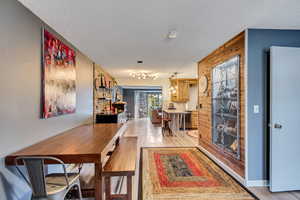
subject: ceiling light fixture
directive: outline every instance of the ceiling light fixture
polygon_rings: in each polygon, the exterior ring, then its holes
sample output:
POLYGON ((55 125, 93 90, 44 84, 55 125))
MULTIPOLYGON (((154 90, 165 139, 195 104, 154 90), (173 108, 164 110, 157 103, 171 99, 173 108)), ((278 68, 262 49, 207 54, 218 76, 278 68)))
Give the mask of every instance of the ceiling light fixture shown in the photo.
POLYGON ((169 39, 173 39, 177 38, 177 31, 175 30, 171 31, 170 31, 167 36, 169 39))
MULTIPOLYGON (((176 84, 175 86, 171 85, 170 84, 169 90, 170 94, 176 94, 177 90, 178 90, 178 86, 176 84)), ((178 74, 178 72, 174 72, 170 77, 169 79, 176 79, 178 74)))
POLYGON ((130 72, 130 74, 129 75, 134 78, 136 78, 140 80, 150 79, 155 80, 159 77, 159 74, 158 73, 148 72, 130 72))

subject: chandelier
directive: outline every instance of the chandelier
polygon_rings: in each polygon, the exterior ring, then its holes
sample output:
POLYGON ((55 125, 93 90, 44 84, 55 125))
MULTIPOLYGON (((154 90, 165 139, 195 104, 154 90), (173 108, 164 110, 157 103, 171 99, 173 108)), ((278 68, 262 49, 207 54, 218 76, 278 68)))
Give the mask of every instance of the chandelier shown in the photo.
POLYGON ((176 94, 177 92, 178 86, 177 85, 175 86, 170 86, 169 88, 169 92, 172 94, 176 94))
POLYGON ((140 79, 141 80, 150 79, 154 80, 158 78, 159 74, 158 73, 146 72, 130 72, 130 76, 134 78, 140 79))
MULTIPOLYGON (((177 85, 173 86, 171 85, 170 84, 169 89, 170 94, 176 94, 178 89, 178 86, 177 85)), ((177 78, 178 72, 174 72, 170 77, 169 79, 171 80, 175 78, 177 78)))

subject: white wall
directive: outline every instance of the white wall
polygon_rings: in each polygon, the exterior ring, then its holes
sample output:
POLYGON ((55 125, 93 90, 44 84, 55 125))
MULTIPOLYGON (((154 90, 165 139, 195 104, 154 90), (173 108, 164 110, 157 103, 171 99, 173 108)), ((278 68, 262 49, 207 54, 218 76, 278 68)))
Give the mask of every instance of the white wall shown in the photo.
POLYGON ((196 110, 196 108, 198 100, 198 86, 196 85, 192 85, 190 88, 189 92, 190 96, 190 99, 188 103, 188 109, 191 110, 196 110))
POLYGON ((24 182, 16 175, 13 167, 6 167, 4 164, 4 157, 11 153, 68 129, 91 121, 93 108, 92 94, 93 90, 93 76, 92 61, 77 51, 77 108, 76 113, 59 117, 48 119, 40 119, 41 77, 41 32, 42 22, 15 0, 0 0, 0 58, 1 62, 0 67, 0 200, 12 200, 29 199, 30 191, 24 182))

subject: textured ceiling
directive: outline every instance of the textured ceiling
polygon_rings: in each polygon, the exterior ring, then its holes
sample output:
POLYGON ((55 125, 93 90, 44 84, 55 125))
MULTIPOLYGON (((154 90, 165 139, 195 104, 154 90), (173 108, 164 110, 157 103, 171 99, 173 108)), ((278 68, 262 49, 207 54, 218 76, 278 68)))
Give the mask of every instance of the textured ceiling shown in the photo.
POLYGON ((146 0, 38 0, 18 0, 72 43, 80 50, 96 62, 100 64, 109 72, 118 77, 127 77, 130 69, 148 70, 161 73, 161 76, 167 77, 174 71, 182 72, 184 76, 196 76, 196 62, 227 40, 246 28, 277 28, 300 29, 300 0, 294 0, 146 0), (167 33, 175 29, 178 33, 177 39, 173 40, 166 39, 167 33), (143 65, 135 63, 139 59, 144 61, 143 65))

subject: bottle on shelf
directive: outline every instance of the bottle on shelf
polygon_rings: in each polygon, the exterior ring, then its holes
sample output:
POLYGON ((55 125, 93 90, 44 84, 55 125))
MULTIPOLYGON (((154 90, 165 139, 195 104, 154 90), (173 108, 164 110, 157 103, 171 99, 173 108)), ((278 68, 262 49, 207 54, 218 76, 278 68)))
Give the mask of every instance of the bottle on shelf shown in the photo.
POLYGON ((104 87, 103 74, 101 72, 100 77, 100 87, 104 87))
POLYGON ((100 85, 100 81, 99 77, 96 77, 95 80, 95 88, 98 89, 100 85))
POLYGON ((103 77, 104 87, 107 88, 107 85, 105 76, 103 74, 103 77))

